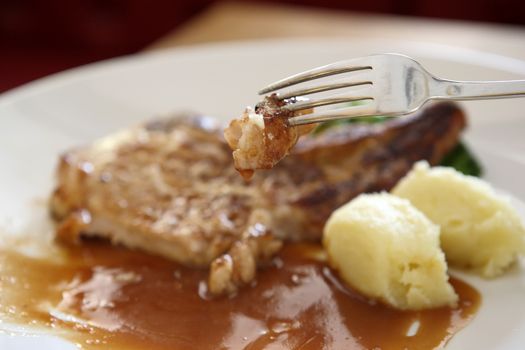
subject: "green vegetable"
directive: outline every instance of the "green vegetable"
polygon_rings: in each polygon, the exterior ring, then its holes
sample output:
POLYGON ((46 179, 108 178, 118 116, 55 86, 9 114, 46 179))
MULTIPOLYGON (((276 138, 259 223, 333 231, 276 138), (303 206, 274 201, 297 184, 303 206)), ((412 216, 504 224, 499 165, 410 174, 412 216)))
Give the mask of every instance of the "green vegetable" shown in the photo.
MULTIPOLYGON (((390 118, 381 116, 370 116, 368 117, 361 117, 344 119, 325 122, 316 127, 316 128, 313 132, 314 135, 322 132, 329 128, 336 126, 348 124, 356 124, 363 123, 370 124, 382 122, 390 118)), ((347 107, 363 105, 365 103, 362 101, 356 101, 348 103, 342 105, 347 107)))
POLYGON ((476 158, 465 145, 463 142, 459 142, 454 149, 449 152, 441 161, 440 165, 445 166, 451 167, 462 173, 466 175, 470 175, 478 177, 482 175, 482 168, 479 162, 476 158))
POLYGON ((388 117, 380 116, 371 116, 369 117, 360 117, 347 119, 337 120, 325 122, 316 127, 316 128, 313 132, 314 134, 318 134, 324 131, 329 128, 336 126, 348 124, 357 124, 361 123, 370 124, 379 123, 389 119, 388 117))
MULTIPOLYGON (((482 168, 479 162, 463 142, 459 142, 441 161, 440 165, 451 167, 464 174, 479 177, 482 175, 482 168)), ((332 121, 326 122, 319 125, 313 132, 314 135, 322 132, 329 128, 336 126, 347 124, 351 124, 366 123, 371 124, 383 122, 389 119, 388 117, 380 116, 374 116, 370 117, 363 117, 332 121)))

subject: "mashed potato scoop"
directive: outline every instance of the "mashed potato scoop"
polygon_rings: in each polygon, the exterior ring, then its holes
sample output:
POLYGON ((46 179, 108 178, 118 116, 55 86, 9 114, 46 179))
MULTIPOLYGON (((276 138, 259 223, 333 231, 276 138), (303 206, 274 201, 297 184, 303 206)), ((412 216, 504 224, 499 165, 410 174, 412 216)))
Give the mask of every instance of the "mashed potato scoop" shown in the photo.
POLYGON ((397 309, 415 310, 456 305, 458 298, 448 280, 446 259, 439 245, 439 227, 430 221, 408 201, 386 193, 379 194, 362 194, 333 213, 326 225, 324 231, 323 244, 327 251, 330 265, 339 272, 342 279, 351 287, 369 298, 379 300, 397 309))
POLYGON ((417 163, 408 175, 399 182, 391 193, 407 199, 435 223, 441 226, 441 246, 445 253, 448 263, 460 267, 473 268, 486 277, 494 277, 503 273, 517 258, 521 254, 525 253, 525 231, 518 213, 504 196, 497 194, 493 188, 486 182, 477 178, 464 175, 451 168, 441 167, 431 168, 425 161, 417 163))

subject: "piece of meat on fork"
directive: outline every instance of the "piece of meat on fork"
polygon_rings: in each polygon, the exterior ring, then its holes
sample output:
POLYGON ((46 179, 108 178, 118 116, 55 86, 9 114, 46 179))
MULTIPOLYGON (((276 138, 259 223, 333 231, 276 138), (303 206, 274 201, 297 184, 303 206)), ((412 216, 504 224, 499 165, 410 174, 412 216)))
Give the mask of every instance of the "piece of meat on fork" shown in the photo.
MULTIPOLYGON (((283 108, 287 103, 279 98, 274 94, 264 98, 253 110, 249 106, 239 118, 232 120, 224 131, 224 136, 232 151, 234 166, 245 180, 250 180, 257 169, 271 169, 280 161, 289 154, 298 141, 300 136, 307 134, 315 128, 315 124, 304 125, 295 127, 288 125, 288 119, 302 113, 294 113, 283 108)), ((308 113, 309 109, 301 112, 308 113)))

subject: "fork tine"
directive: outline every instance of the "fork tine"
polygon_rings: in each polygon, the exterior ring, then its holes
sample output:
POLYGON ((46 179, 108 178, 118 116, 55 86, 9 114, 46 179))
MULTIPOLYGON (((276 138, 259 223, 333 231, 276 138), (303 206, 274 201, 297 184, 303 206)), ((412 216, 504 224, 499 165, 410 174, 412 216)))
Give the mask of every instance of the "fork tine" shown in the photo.
POLYGON ((290 118, 288 120, 289 125, 294 126, 302 125, 341 119, 346 119, 358 117, 374 116, 378 114, 376 103, 373 101, 361 105, 353 106, 331 110, 302 115, 290 118))
POLYGON ((353 59, 342 61, 319 67, 288 77, 271 84, 259 91, 259 94, 262 95, 279 89, 315 79, 337 74, 370 69, 374 68, 369 64, 370 60, 365 57, 363 58, 353 59))
POLYGON ((282 100, 311 94, 327 91, 339 89, 347 87, 351 87, 365 85, 373 85, 372 81, 356 81, 358 82, 350 81, 343 82, 337 83, 315 86, 307 88, 289 91, 285 93, 279 93, 277 97, 282 100))
POLYGON ((367 94, 365 89, 363 94, 354 93, 350 94, 342 94, 334 95, 329 97, 318 99, 308 99, 301 101, 293 103, 288 104, 281 108, 283 108, 292 111, 296 111, 329 105, 343 103, 359 101, 374 100, 374 98, 371 94, 367 94))

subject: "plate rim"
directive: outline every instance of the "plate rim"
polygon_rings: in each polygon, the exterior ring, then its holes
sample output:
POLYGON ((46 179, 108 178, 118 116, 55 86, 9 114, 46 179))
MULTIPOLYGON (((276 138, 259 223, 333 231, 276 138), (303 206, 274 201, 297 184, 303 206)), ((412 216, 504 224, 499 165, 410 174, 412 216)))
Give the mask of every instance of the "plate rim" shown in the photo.
MULTIPOLYGON (((422 56, 430 57, 435 59, 474 64, 501 71, 525 76, 525 60, 507 55, 452 45, 407 40, 378 38, 368 38, 364 39, 336 37, 329 38, 323 37, 310 37, 306 38, 275 38, 251 40, 241 40, 192 44, 145 51, 110 58, 63 70, 34 80, 0 93, 0 107, 45 91, 88 75, 101 74, 116 68, 122 69, 152 59, 164 59, 175 56, 184 56, 201 55, 205 52, 212 52, 218 54, 246 51, 259 50, 266 48, 286 47, 288 49, 303 49, 307 46, 336 46, 349 43, 361 46, 379 47, 388 44, 397 43, 403 49, 422 56)), ((370 52, 370 54, 384 53, 386 52, 370 52)))

